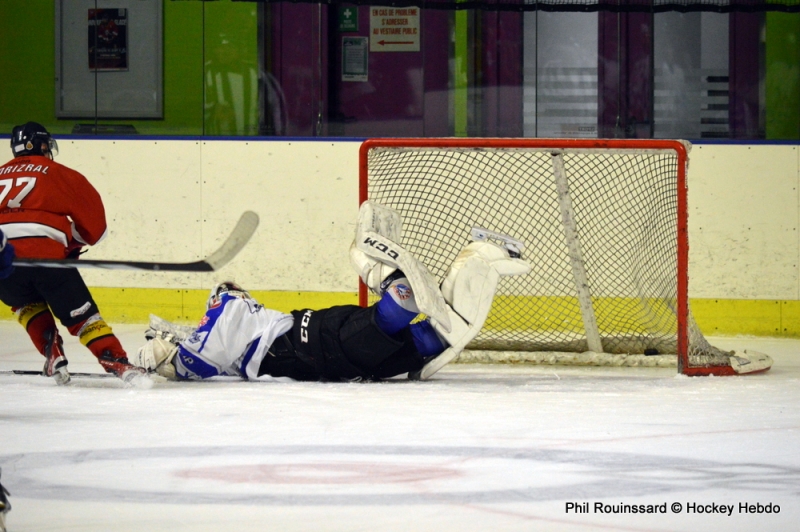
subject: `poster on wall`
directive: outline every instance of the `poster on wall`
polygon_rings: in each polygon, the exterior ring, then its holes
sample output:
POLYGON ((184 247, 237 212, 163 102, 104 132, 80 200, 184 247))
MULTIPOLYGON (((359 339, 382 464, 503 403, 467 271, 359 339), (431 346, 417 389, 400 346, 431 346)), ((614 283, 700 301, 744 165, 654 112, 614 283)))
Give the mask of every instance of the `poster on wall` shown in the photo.
MULTIPOLYGON (((55 85, 54 98, 57 118, 79 120, 164 118, 163 95, 165 91, 164 84, 163 25, 164 0, 84 0, 55 0, 55 85)), ((91 124, 92 130, 98 130, 102 124, 91 124)))
POLYGON ((127 38, 128 16, 127 9, 118 8, 88 9, 88 47, 89 69, 93 71, 128 71, 128 42, 127 38))
POLYGON ((368 81, 368 37, 343 37, 342 46, 342 81, 351 81, 364 82, 368 81))

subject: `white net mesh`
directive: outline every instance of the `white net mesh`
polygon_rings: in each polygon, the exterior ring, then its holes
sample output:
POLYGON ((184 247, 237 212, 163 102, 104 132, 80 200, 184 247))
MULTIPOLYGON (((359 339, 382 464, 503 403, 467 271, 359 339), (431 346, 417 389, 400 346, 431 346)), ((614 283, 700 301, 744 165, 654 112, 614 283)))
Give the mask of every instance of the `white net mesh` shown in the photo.
POLYGON ((367 153, 367 198, 397 209, 404 221, 402 245, 417 256, 440 281, 458 252, 469 242, 470 228, 477 226, 514 237, 527 244, 522 256, 534 266, 531 275, 502 279, 491 313, 480 335, 470 344, 469 349, 540 352, 588 352, 592 333, 599 336, 603 352, 611 354, 676 354, 678 327, 686 327, 689 339, 689 364, 700 366, 728 365, 728 355, 709 345, 689 315, 686 324, 679 324, 676 309, 678 282, 678 158, 675 150, 436 147, 373 147, 367 153), (584 272, 588 305, 596 322, 587 333, 587 313, 581 306, 581 283, 576 283, 576 266, 584 272), (574 221, 578 239, 571 245, 565 228, 565 208, 574 221), (562 164, 568 194, 559 196, 555 166, 562 164))

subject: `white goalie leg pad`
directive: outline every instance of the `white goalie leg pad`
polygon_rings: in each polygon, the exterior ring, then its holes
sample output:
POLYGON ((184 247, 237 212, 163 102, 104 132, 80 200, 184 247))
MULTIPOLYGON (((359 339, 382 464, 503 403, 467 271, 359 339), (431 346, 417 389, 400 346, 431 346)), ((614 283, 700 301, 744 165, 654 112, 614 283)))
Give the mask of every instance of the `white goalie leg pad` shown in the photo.
POLYGON ((435 320, 431 324, 443 338, 449 343, 450 347, 441 354, 427 363, 419 373, 409 377, 421 380, 427 379, 460 354, 470 341, 478 335, 484 324, 492 305, 500 277, 507 276, 524 275, 531 271, 530 265, 522 259, 510 258, 507 249, 490 242, 472 242, 457 257, 447 274, 442 284, 442 292, 448 304, 452 327, 451 331, 444 331, 435 320))
POLYGON ((731 366, 737 374, 744 374, 765 371, 772 367, 773 361, 769 355, 759 352, 745 349, 743 352, 735 352, 731 355, 730 362, 731 366))
POLYGON ((402 270, 414 292, 416 302, 421 312, 440 324, 443 329, 449 331, 451 327, 447 305, 439 289, 438 283, 426 266, 399 244, 402 230, 402 219, 395 210, 372 201, 365 201, 360 207, 355 240, 350 250, 351 264, 364 282, 374 292, 380 295, 380 284, 397 269, 402 270))
POLYGON ((525 275, 531 271, 530 265, 522 259, 510 258, 508 251, 501 246, 488 242, 472 242, 457 257, 446 275, 441 287, 442 294, 451 307, 470 324, 483 324, 490 308, 501 276, 525 275))
POLYGON ((377 233, 386 238, 394 242, 400 242, 402 235, 402 219, 400 215, 396 210, 373 201, 367 200, 360 205, 358 220, 356 231, 356 238, 360 237, 362 233, 377 233))
POLYGON ((171 380, 177 380, 175 368, 171 362, 177 353, 178 349, 177 345, 163 338, 156 337, 147 341, 129 360, 131 364, 144 368, 149 372, 155 372, 164 377, 171 380))

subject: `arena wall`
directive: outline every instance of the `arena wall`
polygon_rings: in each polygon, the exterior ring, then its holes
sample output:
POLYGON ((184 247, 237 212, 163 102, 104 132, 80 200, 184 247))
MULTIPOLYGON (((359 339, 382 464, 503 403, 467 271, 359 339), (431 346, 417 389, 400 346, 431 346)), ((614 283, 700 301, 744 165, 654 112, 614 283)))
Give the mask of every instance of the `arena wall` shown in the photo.
MULTIPOLYGON (((61 139, 59 161, 84 173, 104 196, 110 232, 105 240, 85 254, 85 258, 173 261, 197 260, 217 248, 245 209, 257 212, 262 221, 252 241, 233 262, 216 273, 202 274, 82 270, 106 318, 112 322, 145 322, 150 312, 181 322, 195 322, 202 314, 207 289, 218 281, 232 279, 253 290, 266 305, 285 311, 305 307, 317 308, 356 301, 357 280, 350 267, 347 252, 354 230, 358 204, 358 140, 186 140, 152 139, 130 140, 61 139)), ((690 295, 695 315, 704 333, 800 336, 800 150, 793 144, 713 144, 695 144, 690 155, 689 183, 690 227, 690 295)), ((12 317, 7 310, 0 310, 4 318, 12 317)))

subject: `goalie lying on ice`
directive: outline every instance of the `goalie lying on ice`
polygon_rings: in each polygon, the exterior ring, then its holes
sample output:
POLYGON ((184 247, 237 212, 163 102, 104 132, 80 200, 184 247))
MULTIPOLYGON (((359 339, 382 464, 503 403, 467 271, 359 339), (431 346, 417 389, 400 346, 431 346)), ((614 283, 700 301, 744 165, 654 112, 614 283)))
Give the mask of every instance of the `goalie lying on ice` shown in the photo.
POLYGON ((531 267, 520 258, 512 258, 505 247, 489 241, 471 242, 458 256, 445 276, 441 291, 427 268, 398 244, 400 221, 395 211, 368 202, 361 209, 356 239, 351 249, 352 262, 366 284, 382 297, 376 304, 365 308, 347 305, 318 310, 304 309, 287 314, 264 308, 248 292, 232 282, 221 283, 211 290, 206 312, 197 328, 190 330, 154 318, 146 334, 148 341, 137 353, 134 363, 171 379, 203 379, 224 375, 254 380, 264 375, 307 381, 347 381, 378 380, 406 374, 411 378, 427 378, 458 354, 480 332, 490 308, 500 276, 527 274, 531 267), (418 320, 419 313, 427 315, 426 319, 418 320))

